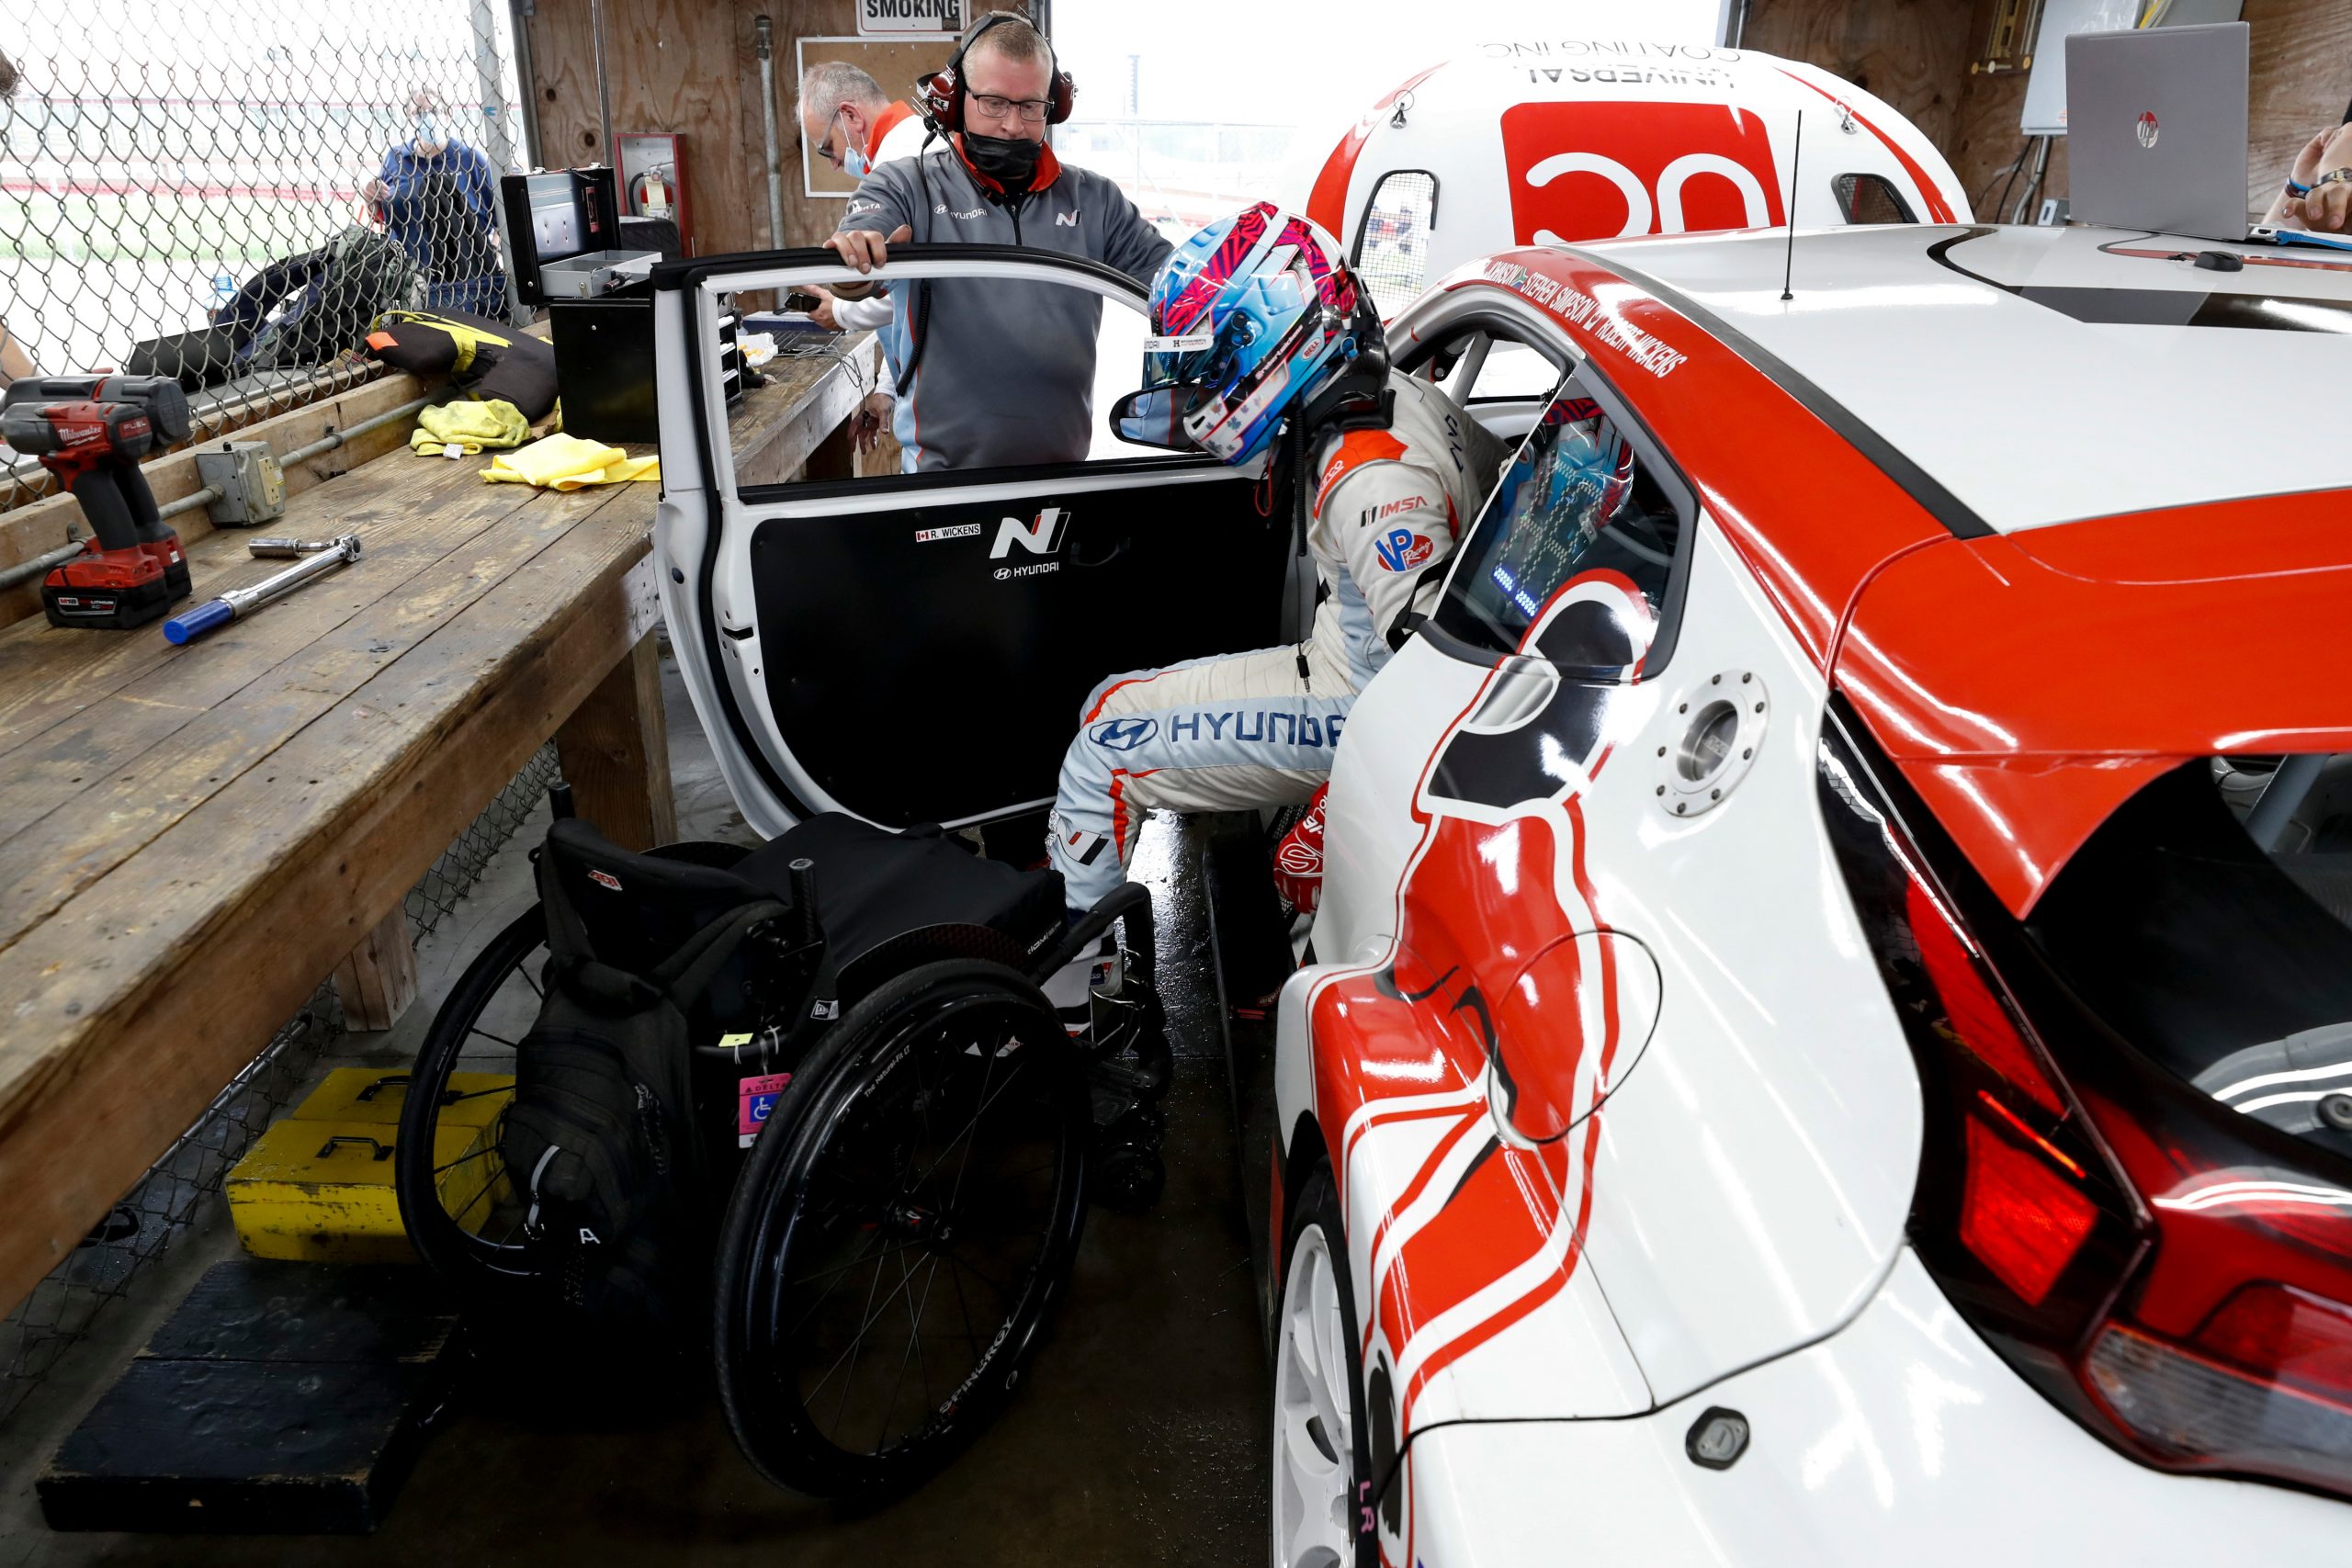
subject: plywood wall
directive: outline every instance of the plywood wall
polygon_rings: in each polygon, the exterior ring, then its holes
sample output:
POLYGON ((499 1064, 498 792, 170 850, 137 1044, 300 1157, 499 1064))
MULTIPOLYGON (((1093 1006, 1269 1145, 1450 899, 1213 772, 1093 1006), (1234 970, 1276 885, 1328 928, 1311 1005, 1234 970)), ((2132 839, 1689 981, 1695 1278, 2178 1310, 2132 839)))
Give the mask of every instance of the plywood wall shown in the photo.
POLYGON ((1973 0, 1753 0, 1741 40, 1746 47, 1820 66, 1891 103, 1940 147, 1947 147, 1957 118, 1972 36, 1968 25, 1973 0))
MULTIPOLYGON (((837 27, 854 26, 850 0, 605 0, 602 11, 614 132, 659 131, 684 135, 691 211, 688 243, 695 254, 769 248, 775 243, 768 226, 755 21, 763 13, 774 21, 780 139, 788 192, 797 186, 797 130, 790 116, 793 38, 806 13, 838 12, 837 27)), ((537 0, 529 23, 543 155, 550 164, 581 164, 608 161, 602 141, 590 0, 537 0)))
MULTIPOLYGON (((815 243, 832 231, 840 215, 841 201, 804 196, 797 104, 796 39, 854 34, 854 0, 603 0, 604 32, 615 132, 663 131, 686 136, 693 250, 698 254, 815 243), (773 24, 784 221, 781 238, 769 233, 755 22, 763 14, 773 24)), ((543 155, 551 164, 604 162, 589 0, 537 0, 530 28, 543 155)), ((892 74, 883 84, 897 97, 907 86, 903 55, 944 62, 949 47, 905 45, 891 52, 892 74)), ((974 5, 975 11, 1014 7, 1000 1, 974 5)))

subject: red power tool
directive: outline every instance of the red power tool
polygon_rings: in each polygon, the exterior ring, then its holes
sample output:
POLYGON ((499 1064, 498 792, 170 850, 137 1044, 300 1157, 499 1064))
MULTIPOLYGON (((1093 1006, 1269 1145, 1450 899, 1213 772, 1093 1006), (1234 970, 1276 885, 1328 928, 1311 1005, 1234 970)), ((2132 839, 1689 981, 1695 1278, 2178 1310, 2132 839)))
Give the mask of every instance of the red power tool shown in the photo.
POLYGON ((176 535, 164 523, 138 460, 187 437, 191 421, 186 393, 176 381, 161 377, 42 377, 16 381, 0 399, 0 439, 20 453, 35 457, 78 502, 94 533, 83 554, 51 570, 41 592, 48 618, 53 626, 126 628, 157 619, 192 590, 189 571, 176 535))

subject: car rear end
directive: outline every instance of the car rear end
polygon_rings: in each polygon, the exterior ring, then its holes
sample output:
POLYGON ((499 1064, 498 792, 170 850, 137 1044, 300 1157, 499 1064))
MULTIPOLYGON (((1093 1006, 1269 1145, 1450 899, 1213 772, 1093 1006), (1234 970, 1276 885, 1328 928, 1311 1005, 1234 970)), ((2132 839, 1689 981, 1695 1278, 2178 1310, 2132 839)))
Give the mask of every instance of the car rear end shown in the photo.
MULTIPOLYGON (((1920 1072, 1925 1133, 1905 1266, 1930 1280, 1973 1358, 1988 1349, 2045 1407, 2012 1412, 2021 1453, 2054 1414, 2106 1451, 2049 1452, 2032 1489, 2062 1483, 2047 1529, 2109 1522, 2116 1488, 2255 1530, 2300 1519, 2352 1545, 2352 650, 2339 630, 2352 585, 2343 491, 2189 507, 1931 547, 1881 572, 1850 616, 1820 753, 1820 801, 1844 879, 1920 1072)), ((2186 1523, 2146 1549, 2165 1560, 2231 1546, 2186 1523)))
POLYGON ((2282 1549, 2352 1559, 2352 651, 2324 606, 2352 602, 2352 547, 2328 538, 2346 498, 2337 491, 1928 546, 1866 586, 1849 622, 1817 753, 1817 796, 1840 874, 1919 1076, 1924 1137, 1905 1245, 1867 1305, 1832 1334, 1630 1420, 1447 1427, 1418 1437, 1409 1453, 1423 1562, 1533 1562, 1575 1543, 1580 1561, 1850 1563, 2052 1562, 2221 1562, 2282 1549))

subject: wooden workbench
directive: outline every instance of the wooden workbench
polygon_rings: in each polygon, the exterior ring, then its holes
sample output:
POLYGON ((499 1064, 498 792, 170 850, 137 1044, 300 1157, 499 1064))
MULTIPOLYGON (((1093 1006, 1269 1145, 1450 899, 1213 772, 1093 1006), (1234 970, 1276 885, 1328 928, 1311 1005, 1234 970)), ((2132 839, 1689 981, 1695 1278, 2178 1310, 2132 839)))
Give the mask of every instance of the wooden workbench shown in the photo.
MULTIPOLYGON (((0 1312, 56 1265, 330 975, 357 990, 399 964, 404 892, 550 736, 588 818, 636 846, 674 836, 651 627, 659 615, 649 549, 657 486, 640 482, 556 494, 479 479, 484 461, 423 458, 401 449, 294 497, 269 535, 361 534, 362 559, 187 648, 171 648, 156 624, 128 633, 53 629, 31 620, 0 630, 0 1312)), ((756 479, 848 473, 845 421, 871 377, 872 342, 855 339, 849 358, 777 361, 774 386, 750 394, 732 423, 741 472, 756 479)), ((227 529, 190 542, 196 603, 287 565, 248 558, 243 530, 227 529)), ((346 1009, 390 1010, 383 998, 345 991, 346 1009)))

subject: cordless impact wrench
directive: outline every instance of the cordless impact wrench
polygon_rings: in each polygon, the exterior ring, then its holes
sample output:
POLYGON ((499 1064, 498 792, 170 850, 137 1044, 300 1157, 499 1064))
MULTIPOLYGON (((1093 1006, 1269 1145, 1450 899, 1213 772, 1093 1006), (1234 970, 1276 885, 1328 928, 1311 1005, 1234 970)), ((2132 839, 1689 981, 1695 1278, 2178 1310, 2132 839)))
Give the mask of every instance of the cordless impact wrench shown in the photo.
POLYGON ((0 399, 0 441, 39 460, 78 502, 94 533, 82 554, 51 570, 42 583, 43 606, 52 626, 128 628, 154 620, 191 592, 190 572, 175 533, 163 522, 139 460, 187 438, 191 421, 186 393, 174 379, 152 377, 38 377, 16 381, 0 399))

